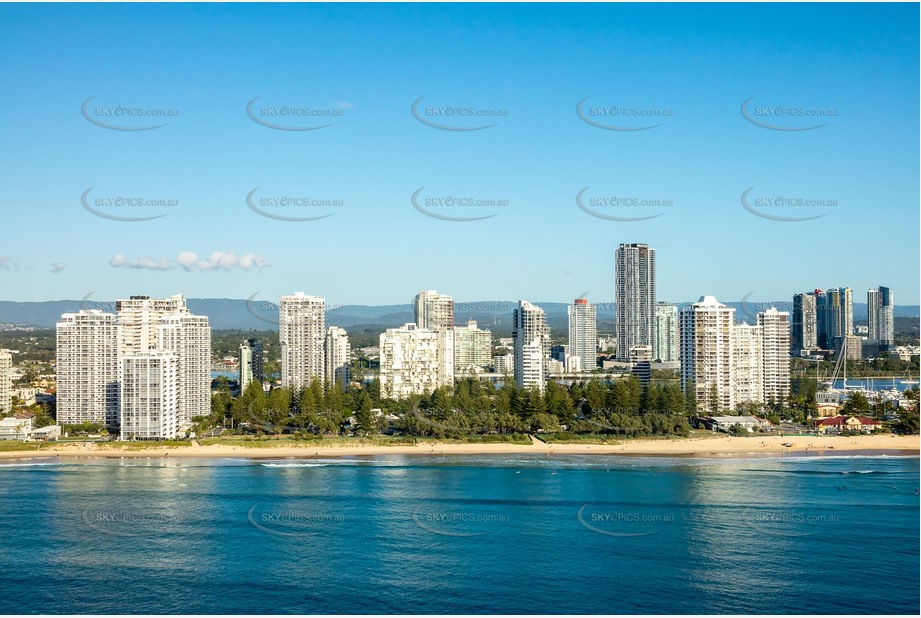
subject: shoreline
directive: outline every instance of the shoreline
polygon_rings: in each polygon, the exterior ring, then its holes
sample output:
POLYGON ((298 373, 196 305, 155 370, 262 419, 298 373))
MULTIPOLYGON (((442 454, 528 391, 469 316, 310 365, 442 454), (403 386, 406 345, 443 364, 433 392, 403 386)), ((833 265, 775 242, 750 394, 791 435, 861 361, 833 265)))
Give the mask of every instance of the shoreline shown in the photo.
POLYGON ((107 458, 221 458, 266 459, 388 455, 506 455, 510 454, 659 456, 664 457, 774 456, 785 454, 827 456, 896 454, 902 456, 919 456, 921 449, 918 436, 899 436, 887 434, 855 436, 768 436, 734 437, 722 435, 691 438, 627 440, 614 444, 547 444, 533 438, 531 445, 502 443, 480 444, 443 444, 436 441, 424 442, 411 446, 322 446, 307 444, 297 446, 253 447, 222 445, 199 445, 141 449, 94 443, 45 445, 39 450, 0 452, 0 461, 54 457, 72 459, 107 458))

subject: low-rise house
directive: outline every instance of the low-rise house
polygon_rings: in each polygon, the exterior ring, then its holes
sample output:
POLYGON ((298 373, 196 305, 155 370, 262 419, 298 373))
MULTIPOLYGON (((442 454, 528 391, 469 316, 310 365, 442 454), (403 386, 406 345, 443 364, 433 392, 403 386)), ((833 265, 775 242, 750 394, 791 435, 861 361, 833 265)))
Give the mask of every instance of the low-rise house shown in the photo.
POLYGON ((838 416, 842 408, 842 406, 836 403, 817 403, 817 416, 820 418, 829 418, 838 416))
POLYGON ((879 421, 865 417, 847 416, 838 416, 821 419, 816 422, 816 428, 819 433, 840 433, 846 431, 868 433, 881 429, 882 425, 879 421))
POLYGON ((848 393, 841 390, 833 390, 831 391, 818 391, 816 394, 816 401, 817 405, 826 404, 832 404, 841 405, 848 399, 848 393))
POLYGON ((718 431, 729 432, 732 425, 738 425, 742 428, 752 432, 758 429, 771 429, 771 423, 767 420, 752 416, 714 416, 701 419, 706 427, 714 431, 718 431))
POLYGON ((58 425, 49 425, 49 426, 38 428, 33 430, 31 437, 32 440, 43 441, 58 440, 61 436, 61 427, 58 425))
POLYGON ((12 396, 18 398, 22 406, 30 406, 36 404, 36 395, 40 392, 38 388, 30 387, 20 387, 12 389, 12 396))
POLYGON ((0 419, 0 440, 25 440, 29 438, 33 431, 33 419, 31 415, 17 415, 17 416, 0 419))

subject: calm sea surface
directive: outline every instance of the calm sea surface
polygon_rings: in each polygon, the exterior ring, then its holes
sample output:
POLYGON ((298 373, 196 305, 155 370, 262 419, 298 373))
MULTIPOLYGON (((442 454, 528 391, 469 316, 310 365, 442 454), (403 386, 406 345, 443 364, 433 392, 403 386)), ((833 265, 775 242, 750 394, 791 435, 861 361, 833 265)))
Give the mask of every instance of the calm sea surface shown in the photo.
MULTIPOLYGON (((907 381, 899 379, 885 379, 877 378, 873 379, 859 378, 848 378, 846 382, 848 388, 861 388, 874 391, 889 390, 893 389, 901 391, 917 387, 917 383, 907 381)), ((841 389, 845 387, 845 382, 842 378, 833 381, 829 381, 832 388, 841 389)))
POLYGON ((917 613, 919 606, 919 458, 913 457, 655 458, 584 456, 457 456, 387 456, 305 460, 148 459, 0 462, 0 613, 717 613, 917 613))

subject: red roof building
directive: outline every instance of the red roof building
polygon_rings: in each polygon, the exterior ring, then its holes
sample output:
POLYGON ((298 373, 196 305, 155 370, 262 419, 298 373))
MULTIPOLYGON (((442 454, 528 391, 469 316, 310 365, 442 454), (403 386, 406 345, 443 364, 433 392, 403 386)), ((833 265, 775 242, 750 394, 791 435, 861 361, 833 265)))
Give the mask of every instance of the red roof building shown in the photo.
POLYGON ((838 416, 816 420, 816 428, 821 433, 837 433, 843 431, 849 431, 868 432, 877 430, 881 428, 881 423, 877 420, 864 417, 848 416, 838 416))

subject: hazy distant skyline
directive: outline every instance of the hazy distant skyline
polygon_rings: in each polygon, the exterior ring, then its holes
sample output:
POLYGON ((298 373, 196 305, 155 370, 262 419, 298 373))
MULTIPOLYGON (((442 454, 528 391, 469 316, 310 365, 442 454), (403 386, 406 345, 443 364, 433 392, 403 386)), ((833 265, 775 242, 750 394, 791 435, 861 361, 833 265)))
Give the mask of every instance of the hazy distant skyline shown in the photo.
POLYGON ((570 301, 584 293, 593 304, 614 301, 614 251, 620 243, 646 243, 657 250, 657 297, 678 302, 713 294, 722 302, 787 299, 797 292, 850 285, 856 302, 865 302, 867 288, 891 287, 898 305, 919 303, 918 5, 232 5, 0 5, 0 74, 8 87, 2 100, 3 232, 0 238, 0 300, 29 301, 183 293, 191 298, 270 298, 302 290, 337 304, 406 304, 419 290, 434 289, 460 300, 570 301), (327 207, 277 207, 270 200, 285 195, 342 203, 327 207), (114 207, 105 201, 116 196, 179 202, 163 207, 114 207), (260 110, 282 106, 320 108, 326 116, 294 118, 260 110), (444 207, 436 202, 445 196, 499 201, 506 206, 444 207), (118 105, 176 111, 154 118, 111 115, 118 105), (824 118, 771 113, 774 105, 830 111, 824 118), (482 119, 439 115, 442 106, 496 112, 482 119), (658 111, 650 117, 592 114, 608 106, 658 111), (598 201, 611 196, 671 205, 608 207, 598 201), (764 203, 774 198, 835 201, 826 207, 764 203), (256 210, 283 216, 331 216, 311 221, 284 221, 260 215, 256 210), (164 216, 148 221, 117 221, 105 216, 164 216), (422 210, 448 217, 495 217, 454 222, 425 215, 422 210), (752 210, 769 216, 822 218, 788 222, 759 217, 752 210), (298 128, 331 124, 311 131, 276 130, 264 124, 298 128), (605 219, 654 216, 640 222, 605 219))

